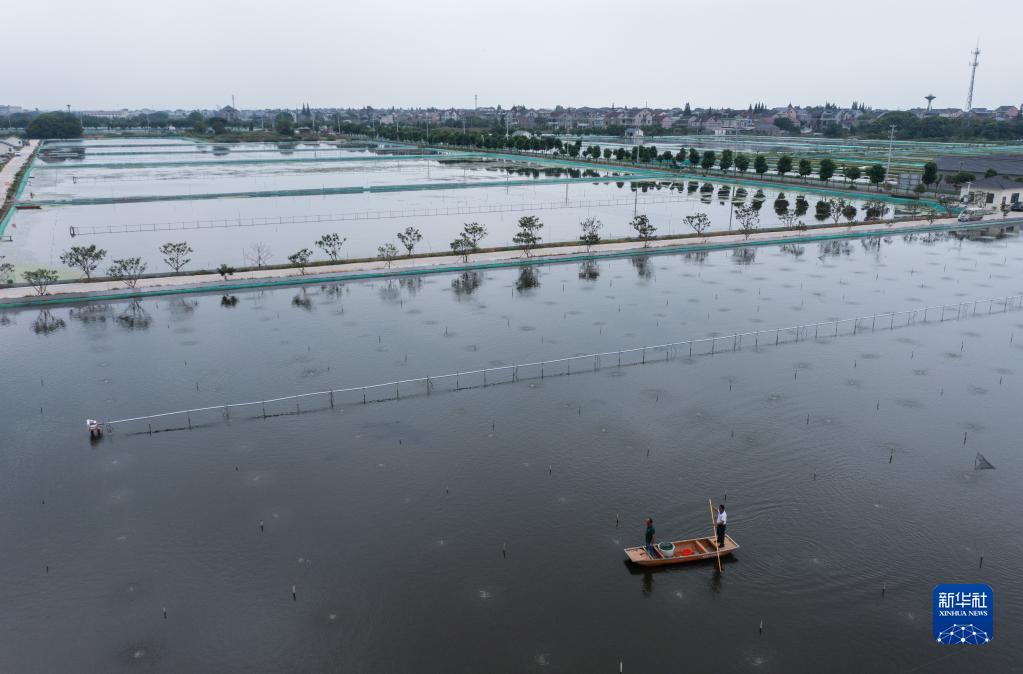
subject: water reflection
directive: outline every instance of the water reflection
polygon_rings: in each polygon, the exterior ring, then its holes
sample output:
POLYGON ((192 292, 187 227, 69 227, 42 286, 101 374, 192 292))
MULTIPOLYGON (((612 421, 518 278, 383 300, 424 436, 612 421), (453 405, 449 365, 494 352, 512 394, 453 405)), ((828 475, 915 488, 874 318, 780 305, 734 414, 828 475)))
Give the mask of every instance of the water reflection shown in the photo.
POLYGON ((337 283, 324 286, 321 286, 321 289, 325 294, 333 299, 341 299, 343 295, 350 291, 347 290, 345 284, 341 283, 337 283))
POLYGON ((587 260, 579 263, 578 276, 581 279, 588 281, 595 281, 599 278, 600 272, 600 267, 596 260, 587 260))
POLYGON ((757 253, 757 249, 753 247, 738 247, 733 249, 732 254, 732 259, 735 264, 740 265, 750 265, 755 261, 757 253))
POLYGON ((305 288, 302 288, 301 291, 292 298, 292 305, 310 312, 312 311, 312 302, 305 288))
POLYGON ((774 210, 777 215, 780 216, 787 214, 789 210, 789 202, 786 198, 784 193, 779 193, 774 202, 774 210))
POLYGON ((462 273, 452 280, 451 286, 456 295, 459 299, 470 296, 479 288, 482 283, 483 277, 479 272, 473 271, 467 271, 462 273))
POLYGON ((530 265, 520 267, 518 276, 515 283, 515 287, 517 291, 522 292, 540 287, 540 272, 536 266, 530 265))
POLYGON ((69 317, 85 324, 98 323, 104 323, 114 314, 109 304, 103 303, 97 304, 90 304, 79 307, 73 308, 69 311, 69 317))
POLYGON ((877 219, 881 218, 890 211, 889 207, 883 201, 875 200, 866 202, 863 206, 863 209, 865 214, 865 218, 869 220, 877 219))
POLYGON ((179 317, 184 316, 191 316, 198 305, 198 300, 185 298, 176 298, 169 303, 169 307, 172 314, 179 317))
POLYGON ((805 254, 805 247, 801 245, 793 244, 785 244, 780 247, 780 250, 785 253, 790 254, 794 257, 798 258, 805 254))
POLYGON ((149 328, 153 319, 138 300, 132 300, 122 313, 117 316, 119 324, 130 330, 144 330, 149 328))
POLYGON ((632 265, 636 271, 638 277, 642 280, 648 280, 653 278, 654 270, 652 262, 650 257, 646 255, 641 255, 639 256, 634 256, 629 258, 632 265))
POLYGON ((809 207, 809 203, 803 194, 796 197, 795 204, 795 212, 794 210, 796 216, 801 216, 805 215, 808 211, 809 207))
POLYGON ((58 331, 66 327, 65 321, 52 315, 48 309, 41 310, 32 324, 32 329, 35 334, 48 335, 58 331))
POLYGON ((422 276, 417 275, 413 276, 399 277, 399 283, 402 289, 404 289, 410 296, 415 295, 423 288, 423 280, 422 276))
POLYGON ((820 258, 829 257, 836 257, 842 255, 851 255, 853 248, 851 244, 847 241, 839 240, 833 240, 829 241, 821 242, 818 245, 820 258))
POLYGON ((220 304, 222 307, 226 307, 230 308, 236 306, 239 300, 236 295, 228 295, 226 294, 221 297, 220 304))
POLYGON ((378 291, 379 296, 383 301, 394 302, 398 301, 400 298, 400 287, 393 278, 390 278, 385 281, 383 286, 378 291))
POLYGON ((687 261, 694 262, 698 264, 703 264, 709 256, 709 251, 703 250, 691 251, 683 253, 683 256, 687 261))

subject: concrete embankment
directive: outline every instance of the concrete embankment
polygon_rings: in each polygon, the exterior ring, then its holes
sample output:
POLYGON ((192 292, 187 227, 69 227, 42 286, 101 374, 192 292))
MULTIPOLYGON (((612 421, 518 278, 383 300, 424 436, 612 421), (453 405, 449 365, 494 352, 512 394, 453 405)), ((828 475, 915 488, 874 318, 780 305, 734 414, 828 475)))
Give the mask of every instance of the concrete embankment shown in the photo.
POLYGON ((745 246, 761 246, 810 243, 820 241, 937 232, 997 229, 1019 230, 1023 223, 1023 218, 996 218, 986 221, 959 224, 955 219, 867 224, 754 233, 747 239, 738 233, 701 238, 657 239, 645 246, 635 241, 598 244, 588 250, 583 246, 569 244, 538 249, 528 258, 519 249, 509 249, 473 254, 468 261, 454 255, 403 258, 387 263, 381 260, 336 263, 308 268, 264 269, 238 272, 226 279, 215 273, 140 278, 135 288, 126 288, 124 282, 109 280, 53 284, 46 295, 39 296, 32 287, 21 285, 0 289, 0 308, 43 306, 66 303, 102 301, 188 293, 224 293, 256 288, 299 285, 423 274, 447 273, 528 265, 565 263, 633 256, 722 250, 745 246))

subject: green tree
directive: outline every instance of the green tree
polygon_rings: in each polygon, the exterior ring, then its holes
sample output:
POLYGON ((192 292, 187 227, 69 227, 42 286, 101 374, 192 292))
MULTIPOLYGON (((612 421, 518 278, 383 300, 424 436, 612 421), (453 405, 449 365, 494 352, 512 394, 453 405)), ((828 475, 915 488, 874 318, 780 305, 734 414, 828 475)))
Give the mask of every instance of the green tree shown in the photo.
POLYGON ((205 120, 201 119, 195 121, 192 126, 193 131, 197 133, 202 134, 206 133, 208 126, 205 120))
POLYGON ((805 183, 806 178, 811 174, 813 169, 812 162, 808 159, 800 159, 798 166, 798 174, 803 178, 805 183))
POLYGON ((959 171, 947 181, 958 187, 959 186, 969 182, 972 182, 976 180, 976 175, 966 171, 959 171))
POLYGON ((936 185, 938 178, 938 167, 936 162, 932 161, 927 161, 924 166, 921 177, 921 181, 927 188, 931 188, 932 185, 936 185))
POLYGON ((704 213, 696 213, 684 217, 683 219, 686 225, 693 229, 697 236, 702 236, 704 231, 708 229, 710 225, 710 218, 704 213))
POLYGON ((827 183, 833 177, 836 170, 836 164, 831 158, 826 158, 821 160, 818 173, 819 179, 827 183))
POLYGON ((870 182, 880 189, 880 184, 884 182, 886 175, 886 170, 884 166, 880 164, 874 164, 869 167, 867 174, 870 182))
POLYGON ((519 230, 513 237, 513 242, 521 248, 527 257, 530 255, 530 251, 541 241, 541 237, 537 234, 543 229, 543 222, 536 216, 529 215, 521 217, 518 221, 519 230))
POLYGON ((126 258, 113 260, 107 275, 117 280, 123 281, 128 288, 135 288, 140 277, 146 270, 147 266, 140 257, 130 257, 126 258))
POLYGON ((712 150, 707 150, 703 152, 701 163, 701 167, 705 171, 711 169, 714 165, 716 161, 716 153, 712 150))
POLYGON ((30 138, 37 139, 80 138, 82 134, 82 122, 77 116, 64 112, 50 112, 38 115, 26 126, 26 135, 30 138))
POLYGON ((226 131, 227 127, 227 120, 223 118, 217 117, 212 117, 208 122, 209 126, 215 134, 222 134, 226 131))
POLYGON ((638 238, 644 242, 644 247, 649 246, 649 242, 656 232, 657 228, 651 224, 648 217, 644 214, 639 214, 634 217, 630 223, 630 227, 636 231, 638 238))
POLYGON ((48 286, 58 280, 58 275, 54 270, 42 268, 23 272, 22 276, 29 285, 31 285, 40 296, 45 294, 48 286))
POLYGON ((799 133, 799 126, 789 118, 784 116, 781 116, 774 119, 774 125, 783 131, 790 133, 799 133))
POLYGON ((159 249, 160 254, 164 256, 164 261, 175 273, 180 272, 181 269, 190 262, 190 258, 185 257, 194 252, 187 242, 173 243, 169 242, 162 245, 159 249))
POLYGON ((745 153, 737 153, 734 160, 735 166, 738 171, 744 173, 748 170, 750 163, 749 156, 745 153))
POLYGON ((229 276, 233 275, 236 271, 234 267, 222 263, 216 270, 218 274, 220 274, 225 281, 229 276))
POLYGON ((757 154, 754 158, 754 170, 758 175, 762 175, 768 171, 768 164, 766 159, 762 154, 757 154))
POLYGON ((719 166, 722 171, 727 171, 733 165, 734 161, 734 155, 733 151, 729 149, 722 150, 719 166))
POLYGON ((106 255, 106 250, 97 248, 95 244, 87 246, 74 246, 69 250, 60 255, 60 259, 63 264, 69 267, 80 269, 84 274, 86 279, 90 279, 92 273, 106 255))
POLYGON ((415 247, 423 238, 422 233, 417 228, 409 226, 403 232, 399 232, 397 235, 398 240, 407 251, 408 256, 411 257, 415 247))
POLYGON ((599 233, 603 226, 602 222, 594 217, 588 217, 580 222, 582 234, 579 238, 580 242, 585 246, 588 252, 594 244, 595 245, 601 241, 599 233))
POLYGON ((757 209, 752 206, 742 205, 734 209, 734 217, 739 224, 738 230, 743 236, 746 241, 751 235, 757 231, 759 220, 759 213, 757 209))
POLYGON ((837 225, 848 203, 842 198, 828 198, 829 214, 833 221, 833 223, 837 225))
POLYGON ((459 235, 450 245, 452 251, 461 256, 464 261, 468 261, 469 255, 478 251, 480 242, 486 237, 487 233, 486 227, 476 222, 464 223, 463 230, 459 235))
POLYGON ((300 274, 305 274, 305 269, 309 262, 312 256, 312 251, 307 248, 303 248, 293 254, 288 256, 288 261, 294 266, 298 267, 300 271, 300 274))
POLYGON ((323 234, 315 243, 317 247, 321 248, 330 260, 335 262, 339 260, 342 248, 347 239, 336 233, 323 234))
POLYGON ((14 265, 5 261, 5 256, 0 255, 0 284, 7 284, 12 283, 13 279, 14 265))
POLYGON ((699 152, 696 148, 690 148, 688 155, 689 162, 691 166, 697 166, 700 162, 701 156, 699 152))
POLYGON ((293 135, 293 124, 294 118, 289 112, 280 112, 275 116, 274 127, 275 131, 279 134, 288 136, 293 135))
POLYGON ((778 158, 776 165, 776 170, 778 175, 782 176, 792 171, 793 163, 792 157, 788 155, 783 155, 778 158))
POLYGON ((843 176, 851 182, 854 182, 860 178, 862 174, 860 167, 855 165, 847 165, 843 167, 843 176))
POLYGON ((392 243, 389 242, 378 247, 378 257, 386 263, 386 267, 390 268, 394 260, 398 254, 398 248, 392 243))
POLYGON ((605 160, 609 160, 612 156, 612 152, 611 148, 604 147, 603 152, 603 157, 605 160))

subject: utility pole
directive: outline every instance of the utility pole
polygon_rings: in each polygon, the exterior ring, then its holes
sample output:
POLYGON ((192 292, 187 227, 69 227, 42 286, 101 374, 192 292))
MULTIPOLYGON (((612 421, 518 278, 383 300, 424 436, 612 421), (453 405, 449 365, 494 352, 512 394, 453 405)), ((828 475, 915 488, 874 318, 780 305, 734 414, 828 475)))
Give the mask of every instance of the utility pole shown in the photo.
POLYGON ((971 74, 966 106, 966 112, 969 113, 972 109, 976 71, 979 64, 979 41, 977 47, 972 52, 973 60, 970 65, 971 69, 971 74))
POLYGON ((887 181, 891 176, 891 165, 893 149, 893 144, 896 127, 893 123, 890 127, 889 148, 887 164, 885 176, 887 181))

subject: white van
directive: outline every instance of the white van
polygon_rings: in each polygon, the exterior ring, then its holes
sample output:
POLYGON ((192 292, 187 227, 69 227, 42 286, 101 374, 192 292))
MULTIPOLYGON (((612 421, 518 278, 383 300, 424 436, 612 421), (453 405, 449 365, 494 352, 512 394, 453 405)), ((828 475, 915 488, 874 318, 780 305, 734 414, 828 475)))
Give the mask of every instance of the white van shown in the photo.
POLYGON ((992 213, 992 211, 988 209, 974 207, 970 207, 963 210, 958 217, 958 222, 973 222, 982 220, 984 216, 992 213))

